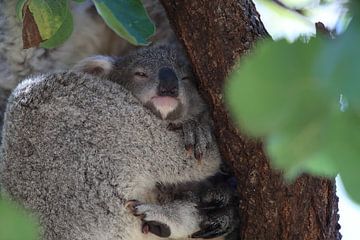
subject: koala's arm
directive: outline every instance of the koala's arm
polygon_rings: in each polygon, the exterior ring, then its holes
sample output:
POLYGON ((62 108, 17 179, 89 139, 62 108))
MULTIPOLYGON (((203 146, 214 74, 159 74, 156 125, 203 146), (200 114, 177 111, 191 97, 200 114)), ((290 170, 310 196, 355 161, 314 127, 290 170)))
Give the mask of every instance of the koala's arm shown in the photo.
POLYGON ((155 192, 158 199, 158 204, 150 204, 144 203, 134 200, 129 201, 126 205, 133 215, 139 217, 142 221, 142 232, 150 232, 160 237, 179 238, 191 237, 192 238, 213 238, 227 235, 227 239, 237 239, 238 228, 238 199, 234 185, 232 183, 233 177, 219 172, 218 174, 206 180, 198 182, 192 182, 177 184, 157 184, 155 192))

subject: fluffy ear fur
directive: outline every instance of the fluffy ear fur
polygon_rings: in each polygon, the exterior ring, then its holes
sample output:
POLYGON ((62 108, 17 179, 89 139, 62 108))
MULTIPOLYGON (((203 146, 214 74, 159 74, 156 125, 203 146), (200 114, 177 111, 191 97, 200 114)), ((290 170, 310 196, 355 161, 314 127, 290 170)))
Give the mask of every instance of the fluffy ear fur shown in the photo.
POLYGON ((98 56, 94 56, 83 59, 72 68, 72 71, 79 72, 87 73, 92 75, 101 76, 107 76, 113 69, 115 60, 114 58, 109 56, 97 55, 98 56))

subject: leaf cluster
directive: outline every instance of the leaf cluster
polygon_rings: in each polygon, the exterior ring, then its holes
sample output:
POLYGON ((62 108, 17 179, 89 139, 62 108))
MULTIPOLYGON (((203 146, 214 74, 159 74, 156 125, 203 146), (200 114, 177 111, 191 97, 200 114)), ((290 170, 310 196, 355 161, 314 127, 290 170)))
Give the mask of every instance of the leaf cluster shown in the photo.
POLYGON ((274 167, 281 169, 285 172, 285 176, 291 179, 304 172, 320 176, 333 177, 339 172, 343 180, 345 187, 353 199, 360 203, 360 189, 357 185, 360 181, 360 77, 360 49, 358 45, 360 41, 360 24, 353 20, 347 31, 336 39, 315 38, 306 43, 299 41, 292 44, 285 41, 276 42, 268 40, 259 43, 250 56, 239 61, 235 70, 230 76, 225 90, 226 94, 226 99, 233 116, 244 131, 253 136, 263 138, 266 151, 274 167))
MULTIPOLYGON (((18 18, 23 22, 23 36, 24 48, 36 47, 53 48, 58 46, 68 39, 73 32, 73 17, 70 8, 70 0, 18 0, 16 10, 18 18)), ((155 31, 155 27, 149 18, 140 0, 121 0, 117 1, 111 0, 92 0, 98 12, 110 28, 127 41, 135 45, 147 45, 149 37, 153 35, 155 31)), ((83 2, 83 0, 73 0, 77 2, 83 2)))

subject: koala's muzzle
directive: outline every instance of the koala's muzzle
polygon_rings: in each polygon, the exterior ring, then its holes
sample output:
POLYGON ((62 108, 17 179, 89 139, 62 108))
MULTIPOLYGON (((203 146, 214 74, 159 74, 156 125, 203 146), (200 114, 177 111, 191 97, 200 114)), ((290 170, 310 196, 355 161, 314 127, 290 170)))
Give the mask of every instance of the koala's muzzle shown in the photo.
POLYGON ((178 95, 179 86, 179 82, 177 77, 175 73, 171 68, 165 67, 160 69, 158 75, 159 79, 158 94, 160 96, 164 96, 177 97, 178 95))

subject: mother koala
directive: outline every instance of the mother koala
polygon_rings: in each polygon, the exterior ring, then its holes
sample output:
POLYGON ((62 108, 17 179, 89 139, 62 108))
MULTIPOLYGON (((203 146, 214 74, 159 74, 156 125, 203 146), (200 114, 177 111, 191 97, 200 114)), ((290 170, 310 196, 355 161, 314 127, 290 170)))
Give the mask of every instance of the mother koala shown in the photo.
POLYGON ((131 240, 167 238, 171 239, 228 237, 235 239, 234 229, 237 225, 235 201, 225 179, 220 172, 221 158, 214 142, 204 155, 201 163, 184 153, 182 134, 167 130, 167 124, 143 106, 133 95, 118 84, 85 73, 63 72, 32 77, 21 83, 11 95, 5 117, 3 133, 2 158, 0 164, 1 185, 5 193, 31 210, 40 218, 43 240, 77 240, 84 239, 131 240))

